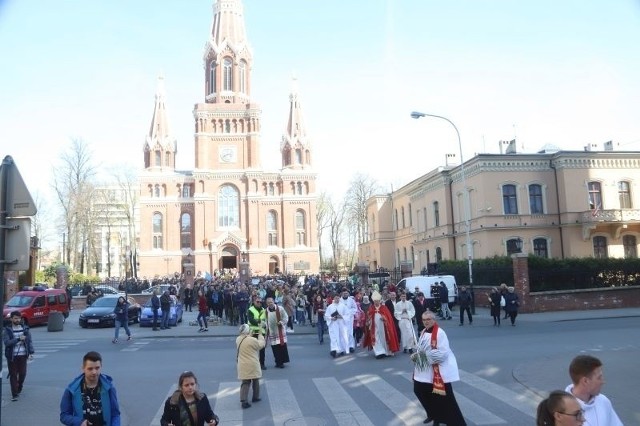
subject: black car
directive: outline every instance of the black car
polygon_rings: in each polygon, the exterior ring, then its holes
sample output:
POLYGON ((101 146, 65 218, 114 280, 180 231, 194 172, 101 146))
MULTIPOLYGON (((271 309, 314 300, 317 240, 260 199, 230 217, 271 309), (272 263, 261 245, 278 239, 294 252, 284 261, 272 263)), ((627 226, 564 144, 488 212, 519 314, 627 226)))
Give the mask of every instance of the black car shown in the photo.
MULTIPOLYGON (((114 312, 118 299, 125 296, 109 295, 105 295, 95 300, 92 305, 83 311, 80 315, 79 320, 79 324, 82 328, 93 327, 114 327, 116 314, 114 312)), ((129 323, 139 323, 141 307, 131 296, 127 299, 129 303, 128 312, 129 323)))

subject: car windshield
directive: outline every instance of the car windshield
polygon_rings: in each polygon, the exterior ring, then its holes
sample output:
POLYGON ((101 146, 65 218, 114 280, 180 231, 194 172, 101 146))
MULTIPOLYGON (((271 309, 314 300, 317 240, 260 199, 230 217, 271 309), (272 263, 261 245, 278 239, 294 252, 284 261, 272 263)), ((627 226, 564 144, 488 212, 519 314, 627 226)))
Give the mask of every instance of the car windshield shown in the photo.
POLYGON ((102 297, 95 300, 91 306, 92 307, 113 307, 115 308, 118 298, 116 297, 102 297))
POLYGON ((22 307, 29 306, 33 300, 33 296, 14 295, 7 303, 6 306, 11 307, 22 307))

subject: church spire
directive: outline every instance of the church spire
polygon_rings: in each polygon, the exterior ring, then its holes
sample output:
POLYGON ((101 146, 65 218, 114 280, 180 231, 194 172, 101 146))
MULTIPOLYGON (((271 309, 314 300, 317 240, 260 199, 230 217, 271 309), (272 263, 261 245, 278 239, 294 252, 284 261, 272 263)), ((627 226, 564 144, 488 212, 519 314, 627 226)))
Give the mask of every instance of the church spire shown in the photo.
POLYGON ((164 79, 161 75, 158 79, 156 92, 154 109, 148 135, 146 137, 144 146, 145 160, 145 168, 168 168, 175 169, 175 156, 177 152, 177 145, 176 141, 170 134, 167 116, 165 96, 164 79))
POLYGON ((280 150, 282 155, 282 167, 287 168, 302 169, 311 167, 311 142, 307 134, 307 130, 304 121, 299 98, 297 78, 294 76, 292 80, 292 88, 289 98, 290 102, 290 106, 286 131, 282 138, 280 150))
POLYGON ((214 18, 211 33, 211 39, 215 45, 220 46, 226 41, 229 45, 238 46, 246 41, 246 36, 243 13, 243 6, 240 0, 218 0, 214 6, 214 18))

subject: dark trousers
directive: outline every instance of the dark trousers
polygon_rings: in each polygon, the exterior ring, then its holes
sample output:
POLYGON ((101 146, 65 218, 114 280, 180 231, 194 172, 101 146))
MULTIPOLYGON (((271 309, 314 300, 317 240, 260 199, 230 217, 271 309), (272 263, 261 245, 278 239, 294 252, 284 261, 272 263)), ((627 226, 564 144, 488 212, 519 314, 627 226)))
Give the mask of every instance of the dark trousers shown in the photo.
POLYGON ((12 360, 7 360, 9 373, 11 391, 13 397, 17 396, 22 390, 24 381, 26 377, 27 369, 27 355, 21 356, 14 356, 12 360))
POLYGON ((162 310, 162 315, 161 328, 164 329, 170 328, 169 323, 170 310, 162 310))
POLYGON ((324 342, 323 341, 324 329, 326 327, 325 320, 323 315, 318 314, 317 317, 317 321, 316 325, 318 338, 320 343, 324 342))
POLYGON ((518 312, 516 311, 507 312, 510 319, 512 325, 515 324, 515 320, 518 314, 518 312))
POLYGON ((433 394, 433 384, 419 382, 414 380, 414 393, 427 413, 427 417, 432 418, 434 422, 444 423, 448 426, 466 426, 466 423, 455 398, 451 383, 444 383, 446 395, 433 394))
POLYGON ((469 323, 471 324, 473 320, 472 319, 471 311, 469 306, 464 307, 460 306, 460 324, 464 324, 464 313, 466 310, 469 323))
POLYGON ((158 309, 153 309, 153 329, 157 329, 158 325, 158 320, 159 316, 158 313, 158 309))
POLYGON ((202 329, 207 329, 208 327, 207 317, 207 313, 200 311, 197 317, 197 321, 201 328, 202 329))

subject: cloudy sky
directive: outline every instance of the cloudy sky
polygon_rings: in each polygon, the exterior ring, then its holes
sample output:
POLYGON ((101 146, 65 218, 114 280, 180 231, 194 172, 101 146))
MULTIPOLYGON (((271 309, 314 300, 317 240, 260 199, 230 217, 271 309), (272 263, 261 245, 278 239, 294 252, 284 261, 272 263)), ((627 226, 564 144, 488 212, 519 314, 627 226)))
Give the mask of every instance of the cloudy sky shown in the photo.
MULTIPOLYGON (((446 116, 459 127, 465 160, 479 152, 499 152, 498 141, 517 138, 519 150, 533 153, 549 142, 564 149, 581 150, 586 144, 612 141, 624 150, 640 150, 640 120, 637 115, 640 98, 640 1, 636 0, 322 0, 244 0, 246 28, 254 54, 252 96, 263 108, 262 159, 266 171, 279 168, 279 145, 286 121, 292 74, 297 76, 307 125, 313 139, 314 163, 321 187, 339 200, 355 172, 374 177, 385 189, 396 188, 445 163, 445 154, 459 151, 454 131, 447 122, 435 119, 412 120, 409 113, 414 110, 446 116)), ((53 168, 72 138, 81 138, 90 145, 97 162, 103 165, 126 161, 136 168, 142 167, 142 146, 151 119, 157 75, 165 77, 170 126, 178 141, 178 169, 193 169, 193 104, 204 101, 203 47, 210 33, 213 0, 0 0, 0 57, 3 61, 0 82, 0 154, 12 156, 32 192, 48 197, 53 168)))

